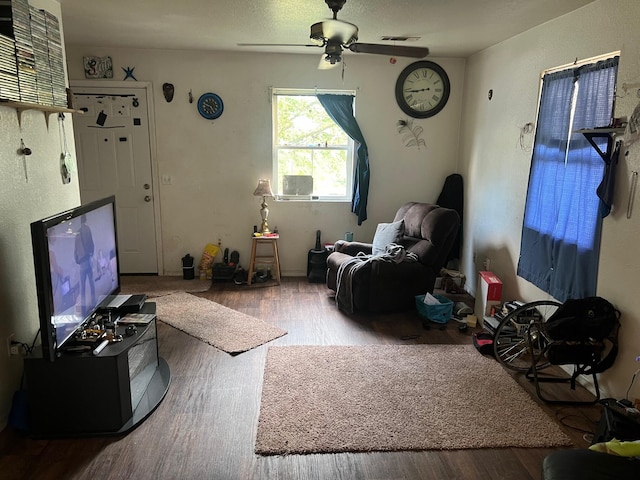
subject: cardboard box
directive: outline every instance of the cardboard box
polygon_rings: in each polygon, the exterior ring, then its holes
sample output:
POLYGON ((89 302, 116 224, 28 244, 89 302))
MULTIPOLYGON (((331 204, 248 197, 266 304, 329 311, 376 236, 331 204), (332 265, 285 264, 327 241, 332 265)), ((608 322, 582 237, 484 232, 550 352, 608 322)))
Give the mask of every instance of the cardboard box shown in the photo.
POLYGON ((480 271, 476 289, 475 308, 475 313, 478 319, 484 319, 485 316, 491 316, 491 307, 501 303, 502 287, 502 282, 494 273, 487 271, 480 271))

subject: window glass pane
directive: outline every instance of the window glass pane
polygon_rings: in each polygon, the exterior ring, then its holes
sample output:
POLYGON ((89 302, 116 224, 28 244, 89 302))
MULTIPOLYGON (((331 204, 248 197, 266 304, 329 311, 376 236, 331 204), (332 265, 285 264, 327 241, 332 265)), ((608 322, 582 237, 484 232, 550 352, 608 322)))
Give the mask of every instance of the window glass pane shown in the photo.
POLYGON ((348 136, 326 113, 324 109, 315 96, 290 95, 292 96, 277 95, 277 103, 278 145, 293 145, 298 146, 321 145, 329 146, 346 145, 348 141, 348 136))
POLYGON ((324 195, 346 196, 349 192, 346 191, 347 183, 344 166, 346 163, 347 150, 324 150, 322 151, 317 151, 314 163, 314 189, 323 192, 324 195))
POLYGON ((274 92, 273 100, 274 110, 274 176, 275 180, 274 191, 277 195, 282 195, 284 177, 290 175, 303 175, 313 177, 313 196, 331 200, 350 201, 352 187, 354 142, 329 116, 314 94, 304 94, 303 90, 287 94, 274 92))

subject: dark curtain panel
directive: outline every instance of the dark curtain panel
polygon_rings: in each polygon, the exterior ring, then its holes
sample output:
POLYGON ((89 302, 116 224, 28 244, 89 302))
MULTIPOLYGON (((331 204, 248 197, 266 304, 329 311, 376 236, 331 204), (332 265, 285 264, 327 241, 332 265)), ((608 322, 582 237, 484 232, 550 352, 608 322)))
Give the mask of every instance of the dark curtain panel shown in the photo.
POLYGON ((453 259, 461 259, 462 240, 463 236, 462 232, 463 212, 464 200, 463 177, 458 174, 451 174, 446 178, 441 192, 436 202, 440 206, 456 210, 460 218, 461 223, 455 239, 447 258, 447 262, 453 259))
POLYGON ((595 295, 599 257, 602 218, 599 213, 600 203, 596 191, 603 177, 604 162, 581 133, 569 133, 584 128, 591 128, 609 125, 613 108, 613 95, 617 69, 617 58, 544 76, 539 116, 530 174, 518 267, 518 275, 528 280, 560 301, 595 295), (572 117, 572 99, 575 94, 575 109, 572 117))
POLYGON ((357 122, 353 114, 353 106, 354 96, 344 95, 318 94, 317 97, 329 116, 358 144, 357 149, 357 157, 354 176, 352 200, 352 212, 356 214, 358 218, 358 226, 367 219, 367 207, 370 176, 370 169, 367 145, 357 122))

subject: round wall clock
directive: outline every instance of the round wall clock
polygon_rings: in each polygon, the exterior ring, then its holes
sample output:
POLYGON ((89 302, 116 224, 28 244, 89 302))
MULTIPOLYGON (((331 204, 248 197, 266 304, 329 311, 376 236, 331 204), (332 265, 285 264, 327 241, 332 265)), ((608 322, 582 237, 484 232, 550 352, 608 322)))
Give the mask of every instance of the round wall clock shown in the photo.
POLYGON ((428 118, 440 112, 447 103, 450 92, 450 84, 448 76, 442 67, 432 61, 418 61, 407 66, 400 74, 396 83, 395 94, 398 105, 405 113, 415 118, 428 118))
POLYGON ((206 93, 201 95, 197 102, 197 108, 200 115, 204 118, 210 120, 216 119, 222 115, 224 106, 222 100, 219 96, 214 93, 206 93))

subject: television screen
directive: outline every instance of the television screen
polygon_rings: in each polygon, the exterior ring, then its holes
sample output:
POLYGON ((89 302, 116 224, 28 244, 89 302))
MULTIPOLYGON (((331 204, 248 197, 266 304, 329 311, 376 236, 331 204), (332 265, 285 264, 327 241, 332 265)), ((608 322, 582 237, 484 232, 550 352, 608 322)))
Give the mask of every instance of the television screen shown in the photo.
POLYGON ((43 354, 53 360, 56 352, 95 312, 106 297, 120 291, 115 219, 115 197, 111 196, 31 224, 42 337, 43 354))

